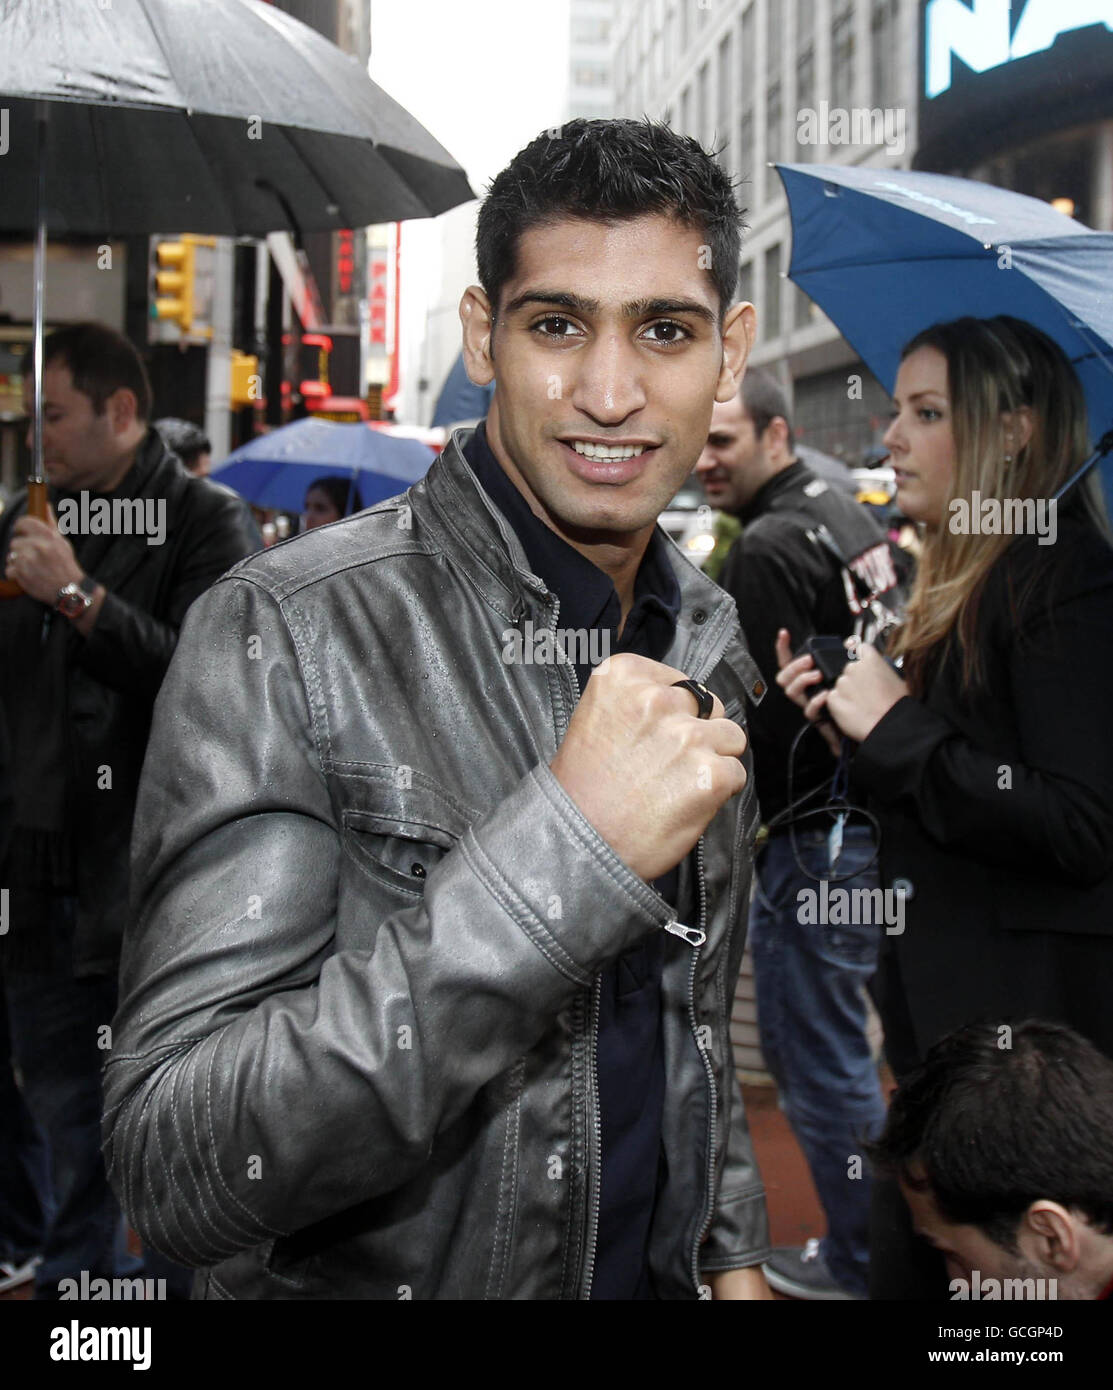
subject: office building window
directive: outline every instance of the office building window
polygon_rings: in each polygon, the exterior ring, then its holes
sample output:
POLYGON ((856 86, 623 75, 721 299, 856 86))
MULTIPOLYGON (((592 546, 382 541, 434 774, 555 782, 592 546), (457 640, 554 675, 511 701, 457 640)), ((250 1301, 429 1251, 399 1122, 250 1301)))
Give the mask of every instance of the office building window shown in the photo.
POLYGON ((794 286, 792 291, 794 300, 794 327, 799 329, 809 327, 814 321, 812 314, 812 301, 802 290, 794 286))
POLYGON ((815 9, 815 0, 797 0, 796 7, 796 33, 798 48, 807 45, 814 43, 816 24, 815 9))
POLYGON ((738 280, 738 301, 753 303, 754 291, 754 266, 752 261, 748 260, 741 265, 738 280))
POLYGON ((756 179, 754 141, 754 113, 751 107, 742 113, 739 125, 738 160, 738 173, 745 182, 743 191, 746 197, 753 198, 755 195, 754 191, 757 186, 756 179))
POLYGON ((608 85, 610 80, 610 73, 606 65, 589 64, 583 63, 575 66, 572 71, 572 85, 579 87, 604 87, 608 85))
POLYGON ((574 44, 588 44, 607 43, 610 38, 610 21, 606 18, 576 16, 572 18, 571 33, 571 39, 574 44))
POLYGON ((699 72, 697 94, 698 99, 697 114, 698 128, 695 133, 698 141, 702 144, 707 144, 707 129, 709 118, 710 63, 705 61, 701 66, 699 72))
POLYGON ((692 91, 690 86, 685 88, 681 96, 680 117, 680 133, 687 135, 692 135, 692 91))
POLYGON ((731 86, 730 81, 732 66, 732 34, 729 30, 720 43, 718 53, 717 129, 720 138, 725 137, 730 129, 731 86))
POLYGON ((764 200, 768 201, 776 196, 781 187, 779 177, 771 163, 784 160, 783 127, 783 105, 781 83, 775 82, 768 86, 766 94, 766 131, 764 200))
POLYGON ((848 6, 842 9, 833 19, 831 37, 832 85, 832 106, 848 110, 853 106, 854 93, 854 66, 855 58, 854 13, 853 8, 848 6))
POLYGON ((809 47, 798 55, 796 69, 796 124, 790 136, 789 145, 790 156, 799 162, 806 162, 814 158, 811 146, 807 143, 801 143, 798 137, 804 112, 816 110, 816 81, 814 48, 809 47))
POLYGON ((779 244, 766 250, 763 260, 764 268, 764 324, 759 324, 759 337, 765 341, 780 337, 782 332, 781 317, 781 288, 780 267, 781 248, 779 244))
POLYGON ((897 92, 897 52, 899 7, 898 0, 874 0, 871 17, 871 81, 872 105, 883 108, 891 107, 895 101, 897 92))
POLYGON ((756 66, 755 25, 756 0, 742 16, 740 44, 740 101, 743 109, 755 101, 755 70, 756 66))

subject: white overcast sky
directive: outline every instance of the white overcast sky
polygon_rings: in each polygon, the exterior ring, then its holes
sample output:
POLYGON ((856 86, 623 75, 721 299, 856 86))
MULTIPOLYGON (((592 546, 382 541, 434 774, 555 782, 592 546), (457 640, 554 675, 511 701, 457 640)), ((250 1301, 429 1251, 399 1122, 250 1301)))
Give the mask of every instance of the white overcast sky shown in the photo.
POLYGON ((560 123, 564 116, 568 74, 568 0, 374 0, 372 7, 372 52, 369 69, 372 79, 409 110, 462 163, 477 194, 523 145, 548 126, 560 123))
MULTIPOLYGON (((568 0, 373 0, 370 77, 414 115, 463 167, 478 198, 482 197, 490 180, 537 134, 565 119, 568 88, 568 0)), ((402 242, 401 342, 402 420, 417 422, 416 382, 423 377, 434 382, 433 395, 459 346, 458 300, 471 275, 459 265, 460 255, 470 256, 475 202, 466 215, 462 209, 440 218, 406 222, 402 242), (441 258, 443 221, 452 224, 455 251, 441 258), (439 325, 443 335, 432 334, 431 324, 439 325)))

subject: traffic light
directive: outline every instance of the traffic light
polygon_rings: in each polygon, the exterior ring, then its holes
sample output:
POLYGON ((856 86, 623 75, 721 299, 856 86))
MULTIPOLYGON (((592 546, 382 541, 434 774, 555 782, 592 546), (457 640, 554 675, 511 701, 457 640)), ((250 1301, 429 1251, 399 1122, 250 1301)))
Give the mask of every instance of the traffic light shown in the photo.
POLYGON ((177 241, 161 241, 157 246, 157 258, 155 311, 158 318, 175 321, 186 335, 192 329, 195 264, 195 247, 187 237, 177 241))
POLYGON ((261 399, 261 381, 258 357, 233 349, 231 356, 230 404, 233 409, 239 409, 253 404, 261 399))
POLYGON ((212 338, 213 259, 216 243, 215 237, 188 234, 175 237, 158 238, 155 247, 154 292, 151 317, 177 325, 182 339, 207 340, 212 338))

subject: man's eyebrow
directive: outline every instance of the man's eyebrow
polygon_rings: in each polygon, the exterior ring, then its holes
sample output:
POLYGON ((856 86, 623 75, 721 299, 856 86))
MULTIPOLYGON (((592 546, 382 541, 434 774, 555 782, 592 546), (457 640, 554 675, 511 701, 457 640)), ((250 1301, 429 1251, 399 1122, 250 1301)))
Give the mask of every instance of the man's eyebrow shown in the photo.
MULTIPOLYGON (((688 314, 712 323, 718 321, 713 311, 698 301, 670 298, 648 298, 628 302, 622 306, 622 316, 629 319, 668 314, 688 314)), ((525 291, 507 303, 505 312, 509 314, 531 303, 559 307, 583 314, 599 314, 601 306, 598 300, 567 292, 542 289, 531 289, 525 291)))

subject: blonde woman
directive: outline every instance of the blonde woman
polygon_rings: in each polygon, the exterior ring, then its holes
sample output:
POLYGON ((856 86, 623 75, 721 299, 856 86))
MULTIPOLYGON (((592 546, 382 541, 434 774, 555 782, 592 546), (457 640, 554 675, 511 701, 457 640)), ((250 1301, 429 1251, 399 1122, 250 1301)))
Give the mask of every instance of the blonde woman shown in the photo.
MULTIPOLYGON (((882 879, 891 913, 875 987, 891 1066, 900 1080, 941 1036, 976 1019, 999 1029, 1000 1046, 1008 1046, 1010 1021, 1034 1015, 1066 1022, 1113 1056, 1113 552, 1093 473, 1054 506, 1048 501, 1087 457, 1086 412, 1080 384, 1062 352, 1047 336, 1020 320, 1001 318, 936 324, 906 345, 896 383, 894 416, 887 434, 901 511, 924 527, 923 554, 905 620, 887 652, 902 661, 900 673, 872 647, 861 646, 830 691, 812 689, 821 678, 809 656, 792 659, 790 634, 779 636, 780 684, 814 721, 827 714, 826 736, 850 739, 853 800, 866 801, 880 822, 882 879)), ((872 1253, 874 1296, 900 1296, 892 1212, 872 1253)), ((927 1286, 912 1279, 903 1296, 922 1296, 927 1286)), ((905 1248, 897 1261, 908 1275, 916 1263, 905 1248)))

